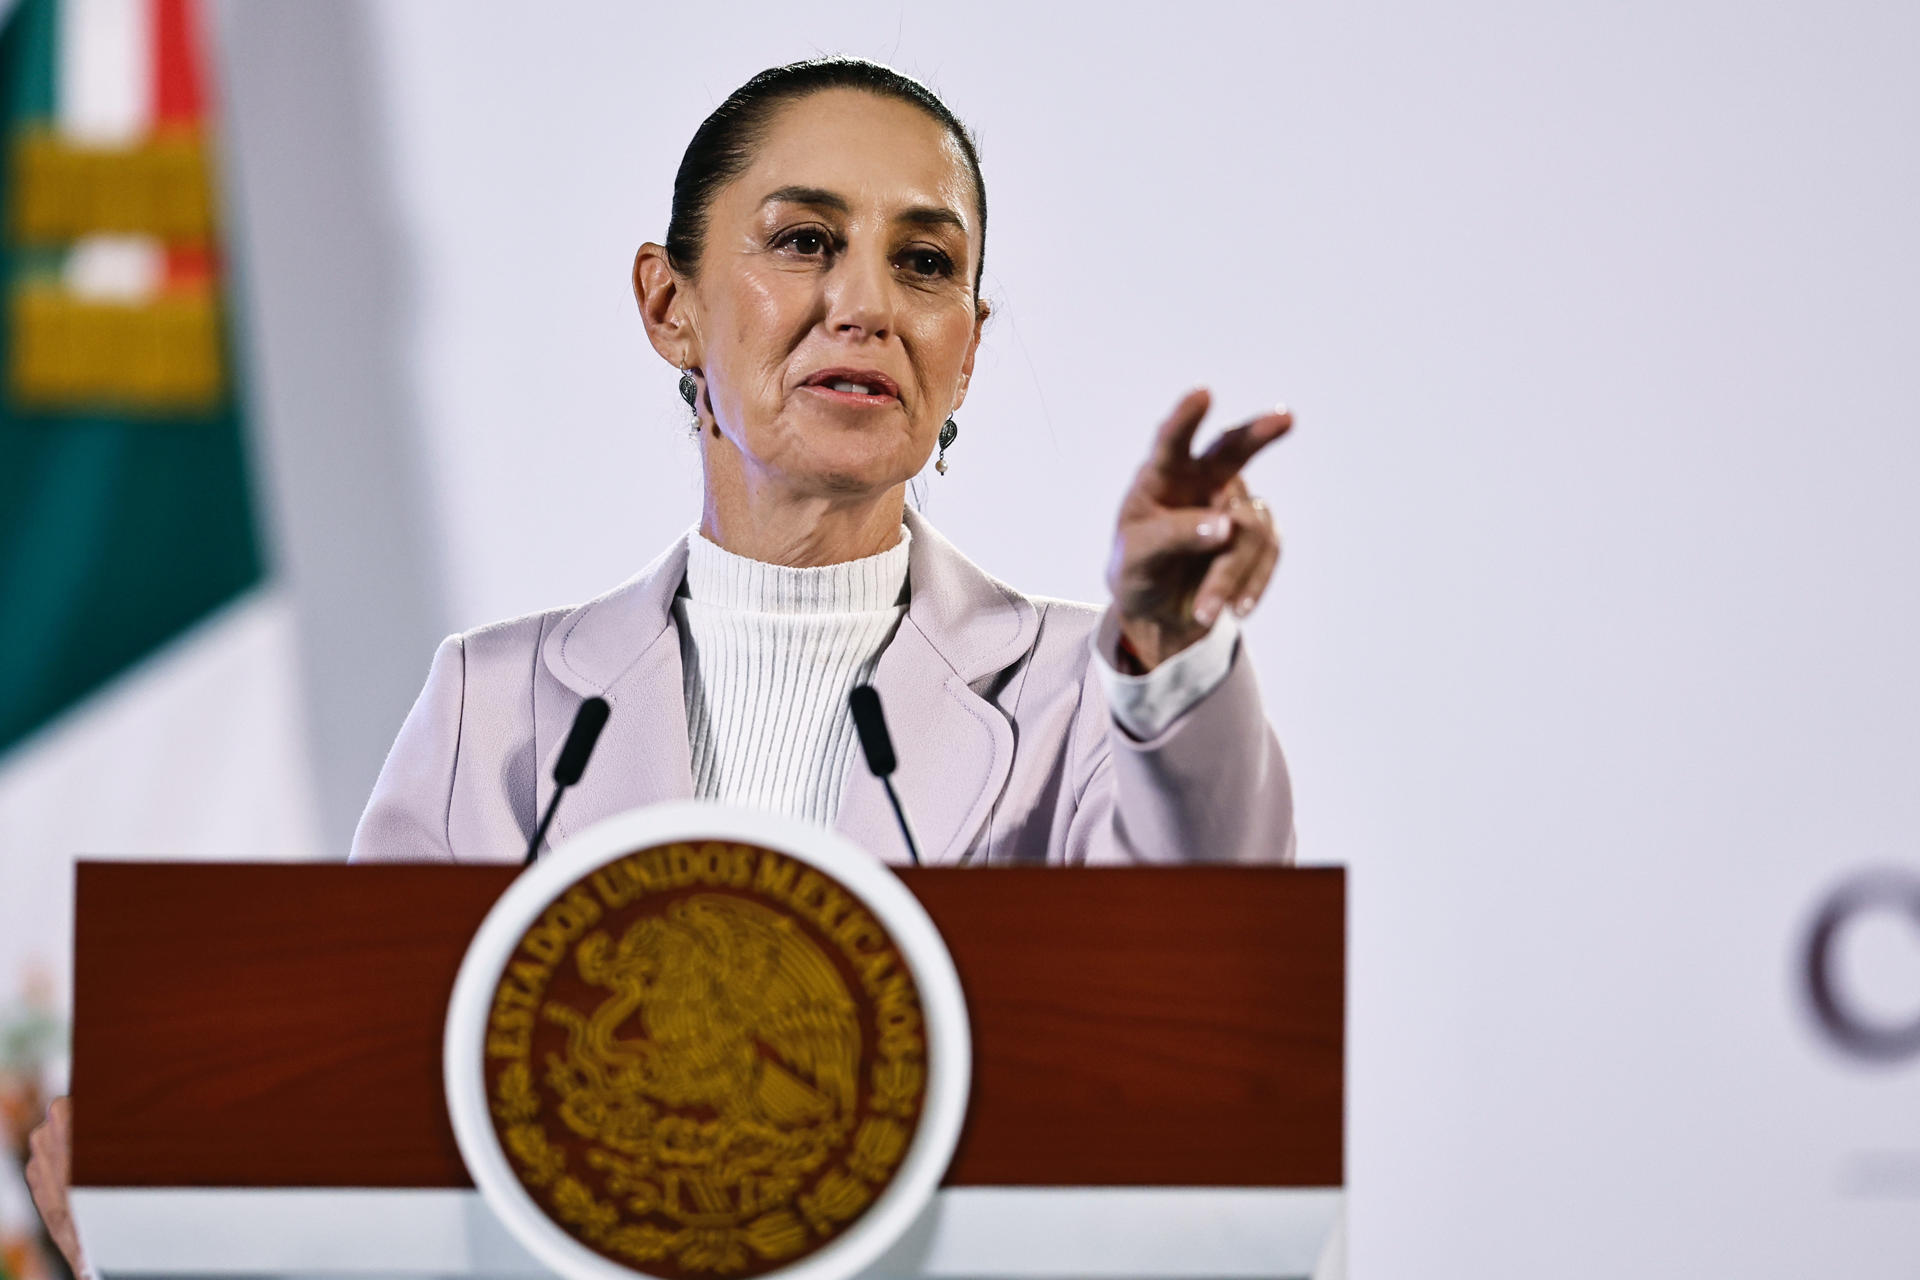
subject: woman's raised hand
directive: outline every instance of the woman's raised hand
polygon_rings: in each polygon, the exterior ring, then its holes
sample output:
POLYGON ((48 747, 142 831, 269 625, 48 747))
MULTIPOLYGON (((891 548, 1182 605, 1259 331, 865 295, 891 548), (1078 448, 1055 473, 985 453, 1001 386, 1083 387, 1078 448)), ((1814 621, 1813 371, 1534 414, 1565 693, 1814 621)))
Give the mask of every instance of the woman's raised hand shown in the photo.
POLYGON ((1244 617, 1263 594, 1278 559, 1281 544, 1268 506, 1249 492, 1240 471, 1257 452, 1288 431, 1294 419, 1283 407, 1225 432, 1197 457, 1191 450, 1193 438, 1211 403, 1208 391, 1196 390, 1186 395, 1158 430, 1153 449, 1122 502, 1107 576, 1124 638, 1144 669, 1150 669, 1201 638, 1225 607, 1244 617))

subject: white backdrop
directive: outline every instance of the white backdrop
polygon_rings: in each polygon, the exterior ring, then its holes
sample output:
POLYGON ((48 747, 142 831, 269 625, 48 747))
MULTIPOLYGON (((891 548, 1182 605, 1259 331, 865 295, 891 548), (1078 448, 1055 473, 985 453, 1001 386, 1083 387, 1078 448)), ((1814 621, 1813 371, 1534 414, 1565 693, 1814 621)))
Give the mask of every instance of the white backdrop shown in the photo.
MULTIPOLYGON (((1360 1277, 1912 1276, 1920 1265, 1920 1063, 1867 1069, 1822 1047, 1796 1002, 1795 949, 1817 896, 1854 867, 1916 861, 1920 530, 1920 302, 1920 9, 1872 4, 1303 5, 488 4, 232 5, 222 14, 238 190, 279 537, 303 629, 323 825, 338 846, 441 632, 593 594, 630 574, 695 517, 696 465, 669 370, 646 347, 625 283, 634 246, 662 234, 678 154, 703 114, 760 67, 827 50, 877 57, 932 82, 978 131, 992 204, 986 288, 996 307, 948 476, 927 476, 928 514, 980 563, 1028 590, 1096 598, 1113 506, 1157 419, 1186 386, 1210 384, 1227 419, 1284 398, 1301 423, 1251 474, 1280 510, 1289 552, 1248 637, 1296 777, 1303 857, 1352 867, 1350 1154, 1352 1260, 1360 1277), (394 617, 381 643, 340 647, 394 617)), ((1920 1009, 1920 946, 1881 920, 1847 954, 1864 998, 1889 1015, 1920 1009)))

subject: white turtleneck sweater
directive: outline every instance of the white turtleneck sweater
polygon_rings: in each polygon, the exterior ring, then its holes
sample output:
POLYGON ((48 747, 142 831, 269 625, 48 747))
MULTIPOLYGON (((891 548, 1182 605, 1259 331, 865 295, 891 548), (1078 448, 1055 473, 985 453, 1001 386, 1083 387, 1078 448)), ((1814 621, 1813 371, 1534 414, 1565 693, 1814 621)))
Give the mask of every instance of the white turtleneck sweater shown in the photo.
MULTIPOLYGON (((847 699, 854 686, 869 682, 908 605, 909 530, 903 524, 899 543, 878 555, 827 566, 792 569, 731 554, 694 529, 690 533, 686 576, 672 607, 679 631, 695 796, 741 807, 771 811, 831 826, 838 812, 843 782, 858 745, 847 699)), ((1115 720, 1134 737, 1143 740, 1157 734, 1219 683, 1231 665, 1236 629, 1231 612, 1225 612, 1206 637, 1141 677, 1115 671, 1108 653, 1117 638, 1111 615, 1091 640, 1115 720)))

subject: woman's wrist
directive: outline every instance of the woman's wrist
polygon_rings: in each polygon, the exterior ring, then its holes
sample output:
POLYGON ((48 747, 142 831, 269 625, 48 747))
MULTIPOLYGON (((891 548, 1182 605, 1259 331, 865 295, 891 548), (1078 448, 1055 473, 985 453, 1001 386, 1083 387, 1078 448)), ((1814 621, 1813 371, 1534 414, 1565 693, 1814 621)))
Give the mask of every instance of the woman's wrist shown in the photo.
POLYGON ((1117 670, 1130 675, 1144 675, 1206 636, 1211 628, 1196 624, 1175 629, 1154 623, 1122 618, 1119 622, 1115 664, 1117 670))
POLYGON ((1225 680, 1232 666, 1238 645, 1237 619, 1226 613, 1194 643, 1171 655, 1148 672, 1123 661, 1131 643, 1122 636, 1117 612, 1110 611, 1099 623, 1089 641, 1094 663, 1114 721, 1132 739, 1145 742, 1158 736, 1210 694, 1225 680))

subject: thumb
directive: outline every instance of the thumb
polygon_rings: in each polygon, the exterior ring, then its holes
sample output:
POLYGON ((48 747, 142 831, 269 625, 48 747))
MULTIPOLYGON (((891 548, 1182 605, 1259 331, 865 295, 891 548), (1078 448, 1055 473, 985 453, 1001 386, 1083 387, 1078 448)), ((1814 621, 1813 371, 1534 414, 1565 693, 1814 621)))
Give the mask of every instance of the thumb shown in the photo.
POLYGON ((1165 511, 1144 518, 1130 525, 1127 535, 1129 560, 1150 560, 1172 555, 1194 554, 1218 550, 1230 541, 1233 531, 1233 518, 1228 511, 1204 508, 1185 508, 1165 511))

